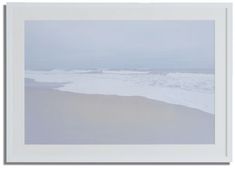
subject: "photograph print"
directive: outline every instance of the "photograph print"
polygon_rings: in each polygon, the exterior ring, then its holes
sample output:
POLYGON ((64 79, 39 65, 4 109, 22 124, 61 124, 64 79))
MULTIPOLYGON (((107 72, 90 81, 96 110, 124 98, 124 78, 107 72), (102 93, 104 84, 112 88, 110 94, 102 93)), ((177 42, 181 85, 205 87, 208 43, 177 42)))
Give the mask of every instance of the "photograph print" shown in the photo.
POLYGON ((210 20, 39 20, 27 20, 25 24, 25 134, 25 144, 215 144, 215 106, 214 102, 215 94, 215 69, 214 65, 215 55, 215 34, 214 21, 210 20))

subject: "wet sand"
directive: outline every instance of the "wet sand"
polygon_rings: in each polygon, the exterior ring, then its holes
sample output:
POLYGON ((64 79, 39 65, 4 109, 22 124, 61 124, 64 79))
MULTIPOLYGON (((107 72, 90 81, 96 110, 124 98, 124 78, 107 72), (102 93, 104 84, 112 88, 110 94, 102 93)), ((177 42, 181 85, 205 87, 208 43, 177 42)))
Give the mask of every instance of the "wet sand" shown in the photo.
POLYGON ((55 90, 53 85, 41 88, 36 85, 29 85, 25 87, 25 143, 28 144, 214 144, 214 115, 195 109, 148 99, 143 97, 135 96, 95 95, 97 94, 80 94, 55 90))

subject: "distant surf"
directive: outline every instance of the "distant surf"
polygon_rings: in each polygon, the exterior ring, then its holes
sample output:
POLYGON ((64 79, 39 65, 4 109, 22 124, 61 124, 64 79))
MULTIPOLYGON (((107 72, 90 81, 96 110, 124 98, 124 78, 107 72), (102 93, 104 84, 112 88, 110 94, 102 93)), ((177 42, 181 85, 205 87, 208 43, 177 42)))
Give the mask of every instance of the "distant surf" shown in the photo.
POLYGON ((64 85, 57 88, 57 90, 66 91, 77 93, 90 94, 116 95, 125 96, 142 96, 151 99, 165 102, 173 104, 181 105, 201 110, 205 112, 213 114, 214 112, 214 74, 206 72, 178 72, 164 71, 142 70, 56 70, 44 71, 26 70, 25 77, 35 80, 37 82, 43 82, 64 83, 64 85))

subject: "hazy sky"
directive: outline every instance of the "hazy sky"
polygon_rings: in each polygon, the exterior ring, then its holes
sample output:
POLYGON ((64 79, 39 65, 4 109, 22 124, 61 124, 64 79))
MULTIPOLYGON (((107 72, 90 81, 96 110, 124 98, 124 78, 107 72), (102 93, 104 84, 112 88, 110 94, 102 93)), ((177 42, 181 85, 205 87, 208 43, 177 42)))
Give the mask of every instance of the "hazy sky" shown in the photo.
POLYGON ((179 69, 199 69, 214 70, 214 21, 25 21, 25 63, 26 69, 105 69, 179 69))

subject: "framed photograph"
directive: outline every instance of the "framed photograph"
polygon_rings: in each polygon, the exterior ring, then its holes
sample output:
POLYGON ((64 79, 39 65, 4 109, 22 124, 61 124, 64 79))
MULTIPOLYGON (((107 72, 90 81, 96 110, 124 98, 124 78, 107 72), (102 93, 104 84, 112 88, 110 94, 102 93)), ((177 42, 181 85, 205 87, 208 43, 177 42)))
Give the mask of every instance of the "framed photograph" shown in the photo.
POLYGON ((195 3, 161 4, 154 3, 144 4, 119 4, 27 3, 8 3, 6 7, 6 81, 5 146, 5 163, 227 163, 231 162, 231 93, 232 83, 231 79, 232 69, 232 4, 200 4, 195 3))

